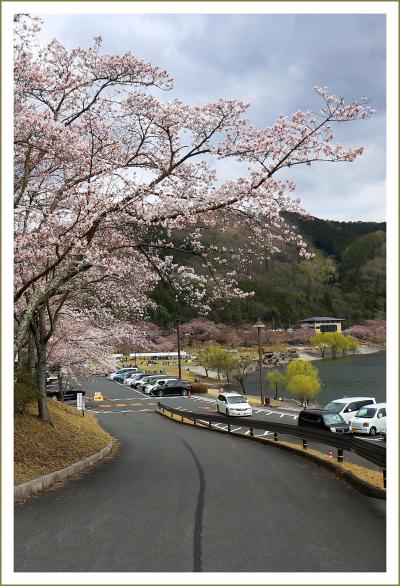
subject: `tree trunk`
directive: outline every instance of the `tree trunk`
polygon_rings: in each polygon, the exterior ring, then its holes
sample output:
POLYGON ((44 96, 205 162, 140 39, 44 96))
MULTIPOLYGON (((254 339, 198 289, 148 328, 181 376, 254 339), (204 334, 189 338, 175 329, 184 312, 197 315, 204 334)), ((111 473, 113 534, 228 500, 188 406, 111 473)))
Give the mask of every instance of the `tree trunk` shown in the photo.
POLYGON ((37 348, 37 354, 38 358, 37 363, 37 383, 40 395, 38 399, 38 403, 39 415, 40 419, 46 422, 52 423, 52 421, 48 409, 46 390, 46 347, 42 345, 40 349, 37 348))
POLYGON ((36 375, 39 392, 38 404, 39 416, 41 420, 53 424, 48 409, 46 390, 46 351, 47 347, 46 334, 46 329, 44 309, 41 306, 36 313, 37 318, 31 324, 32 332, 34 335, 36 349, 37 363, 36 375))
POLYGON ((29 335, 28 356, 28 369, 31 374, 34 375, 36 368, 36 352, 35 341, 32 332, 30 332, 29 335))

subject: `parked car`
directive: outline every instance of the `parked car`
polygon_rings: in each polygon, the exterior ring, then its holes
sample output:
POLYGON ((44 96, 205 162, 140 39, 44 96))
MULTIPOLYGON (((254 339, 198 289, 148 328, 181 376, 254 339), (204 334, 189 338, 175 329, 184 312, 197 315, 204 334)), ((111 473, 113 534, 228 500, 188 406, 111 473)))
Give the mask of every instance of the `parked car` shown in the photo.
POLYGON ((160 376, 144 385, 141 389, 145 394, 153 394, 153 391, 157 391, 154 394, 158 395, 158 390, 162 388, 166 383, 169 380, 177 380, 177 378, 172 376, 170 377, 160 376))
POLYGON ((349 425, 340 414, 333 412, 326 411, 325 409, 308 409, 300 411, 298 418, 298 426, 307 428, 324 430, 336 433, 352 433, 349 425))
POLYGON ((128 377, 125 378, 123 382, 125 385, 130 386, 130 383, 135 380, 137 380, 140 375, 144 375, 147 374, 143 371, 137 371, 133 373, 129 373, 128 377))
POLYGON ((227 414, 225 415, 247 416, 252 415, 252 407, 248 402, 246 398, 238 393, 230 392, 232 393, 226 392, 218 395, 216 403, 217 412, 227 414))
POLYGON ((339 414, 344 419, 346 423, 349 423, 350 421, 360 409, 366 405, 371 404, 375 404, 376 402, 375 398, 369 397, 344 397, 342 398, 333 400, 327 404, 324 408, 324 410, 339 414))
POLYGON ((152 383, 156 380, 160 379, 161 378, 166 378, 165 375, 155 374, 151 374, 153 375, 148 375, 148 377, 144 377, 137 382, 132 385, 135 388, 143 392, 144 392, 144 388, 146 384, 148 384, 152 383))
POLYGON ((123 383, 126 378, 127 378, 133 374, 132 372, 126 371, 125 372, 119 373, 116 374, 113 379, 114 382, 123 383))
POLYGON ((46 376, 46 385, 49 385, 58 382, 58 378, 57 375, 49 374, 47 375, 46 376))
POLYGON ((131 386, 132 387, 136 389, 141 390, 141 386, 145 384, 152 378, 156 375, 149 374, 140 378, 132 383, 131 386))
MULTIPOLYGON (((77 393, 82 393, 83 397, 85 395, 85 391, 81 389, 77 389, 69 387, 64 392, 64 402, 73 401, 77 401, 77 393)), ((46 395, 51 399, 61 401, 61 394, 59 390, 58 386, 52 385, 46 389, 46 395)))
POLYGON ((124 384, 126 384, 130 387, 136 387, 136 385, 144 379, 150 376, 152 376, 152 374, 146 373, 142 373, 138 374, 134 373, 127 379, 125 379, 124 384))
POLYGON ((109 374, 107 377, 109 380, 113 380, 115 376, 124 372, 136 372, 138 369, 135 367, 123 367, 125 368, 118 369, 118 370, 114 372, 109 374))
POLYGON ((170 380, 166 381, 164 385, 158 385, 151 390, 150 394, 159 396, 160 397, 170 395, 176 395, 187 396, 191 390, 192 386, 189 381, 179 380, 170 380))
POLYGON ((384 428, 386 431, 386 403, 380 403, 368 405, 360 409, 355 416, 350 420, 350 424, 352 432, 355 433, 367 434, 374 437, 378 433, 380 433, 384 428))

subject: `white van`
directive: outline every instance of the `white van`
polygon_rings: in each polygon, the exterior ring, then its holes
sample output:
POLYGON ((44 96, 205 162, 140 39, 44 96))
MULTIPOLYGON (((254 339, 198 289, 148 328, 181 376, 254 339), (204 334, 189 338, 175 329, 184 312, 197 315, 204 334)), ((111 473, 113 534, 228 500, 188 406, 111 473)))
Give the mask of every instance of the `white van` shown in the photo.
POLYGON ((367 434, 371 436, 374 436, 382 431, 386 429, 387 422, 386 417, 386 403, 380 403, 376 404, 371 404, 361 408, 357 413, 350 421, 350 425, 352 433, 360 433, 367 434))
POLYGON ((338 414, 344 419, 346 423, 349 423, 350 421, 362 407, 371 404, 376 404, 375 398, 369 397, 346 397, 334 400, 327 404, 323 409, 338 414))

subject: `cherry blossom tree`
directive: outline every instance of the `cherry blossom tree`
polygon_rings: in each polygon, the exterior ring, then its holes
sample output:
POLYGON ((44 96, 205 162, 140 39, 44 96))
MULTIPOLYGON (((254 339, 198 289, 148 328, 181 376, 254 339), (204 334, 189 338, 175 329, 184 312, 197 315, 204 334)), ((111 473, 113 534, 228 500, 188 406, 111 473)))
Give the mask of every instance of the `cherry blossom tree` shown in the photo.
POLYGON ((362 324, 353 326, 346 330, 345 330, 344 334, 350 335, 358 339, 367 341, 368 342, 372 342, 383 343, 386 339, 386 320, 367 320, 362 324))
POLYGON ((346 105, 343 99, 327 93, 327 88, 315 88, 323 103, 320 112, 296 112, 290 117, 281 115, 276 123, 265 129, 254 129, 245 117, 248 105, 238 100, 220 98, 216 102, 198 106, 164 98, 174 82, 168 73, 128 52, 120 55, 103 54, 101 37, 95 38, 92 47, 67 50, 56 38, 45 46, 38 46, 39 20, 18 14, 15 19, 15 137, 15 350, 35 341, 40 388, 43 384, 48 344, 67 303, 94 321, 107 308, 115 319, 129 310, 134 319, 143 320, 151 303, 149 292, 161 281, 180 299, 184 298, 206 313, 212 303, 246 295, 237 287, 237 278, 245 273, 251 255, 264 259, 278 251, 283 242, 297 246, 301 255, 307 256, 305 242, 283 218, 282 211, 304 212, 294 197, 294 182, 277 178, 279 171, 294 165, 310 165, 316 161, 353 162, 363 151, 334 144, 333 125, 371 116, 366 97, 346 105), (245 246, 238 249, 226 248, 204 238, 205 231, 222 232, 233 227, 246 229, 249 235, 245 246), (227 181, 217 176, 214 161, 231 158, 248 164, 247 176, 227 181), (185 264, 184 258, 196 259, 195 267, 185 264))
POLYGON ((197 318, 185 323, 180 326, 181 335, 183 336, 183 340, 185 341, 187 336, 188 343, 194 342, 192 341, 203 343, 205 342, 216 341, 221 331, 222 326, 204 318, 197 318))
POLYGON ((16 348, 21 345, 37 309, 62 286, 86 275, 92 281, 124 266, 131 272, 136 291, 130 300, 133 308, 143 309, 143 302, 137 300, 136 287, 140 282, 147 291, 160 279, 173 284, 196 305, 208 309, 210 301, 241 295, 236 283, 237 275, 245 266, 254 242, 268 256, 279 250, 279 243, 292 242, 305 255, 305 243, 281 215, 282 210, 300 211, 299 202, 293 199, 294 183, 274 177, 284 168, 318 161, 351 162, 362 153, 362 148, 348 148, 333 144, 333 124, 369 117, 372 113, 365 98, 346 105, 344 100, 328 93, 326 88, 315 88, 322 100, 321 112, 295 112, 292 117, 281 115, 275 124, 265 129, 254 129, 244 116, 248 105, 237 100, 223 99, 201 106, 190 106, 177 99, 169 101, 155 97, 173 86, 168 73, 141 60, 130 52, 120 55, 103 55, 99 36, 90 48, 68 50, 56 39, 44 47, 36 46, 38 24, 21 15, 16 17, 15 68, 15 224, 16 300, 17 306, 16 348), (219 250, 202 242, 204 228, 223 230, 228 226, 246 226, 249 233, 248 245, 240 251, 219 250), (207 157, 217 159, 234 158, 249 164, 248 176, 221 183, 207 157), (173 260, 176 253, 199 258, 197 270, 173 260), (172 235, 184 229, 191 234, 177 247, 172 235), (224 278, 216 278, 215 267, 227 268, 224 278))

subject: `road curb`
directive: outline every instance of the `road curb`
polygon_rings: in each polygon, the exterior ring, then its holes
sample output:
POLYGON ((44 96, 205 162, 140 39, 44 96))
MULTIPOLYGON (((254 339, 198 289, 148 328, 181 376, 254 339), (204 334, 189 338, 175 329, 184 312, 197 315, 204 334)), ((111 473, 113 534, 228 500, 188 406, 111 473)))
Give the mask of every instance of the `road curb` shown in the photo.
MULTIPOLYGON (((198 425, 194 426, 193 423, 185 422, 176 418, 171 418, 168 414, 156 411, 161 415, 179 424, 189 425, 198 428, 241 438, 242 439, 253 441, 285 450, 307 459, 315 464, 325 468, 341 480, 347 483, 353 488, 357 490, 366 496, 383 500, 386 500, 386 490, 373 486, 359 478, 351 472, 342 469, 336 464, 317 457, 305 450, 301 451, 288 445, 257 437, 245 435, 216 428, 209 427, 205 425, 198 425)), ((185 416, 183 411, 181 416, 185 416)))
POLYGON ((38 477, 14 487, 14 501, 18 501, 27 498, 52 486, 58 482, 70 477, 92 466, 98 462, 111 452, 113 445, 113 440, 108 445, 98 452, 63 469, 38 477))

